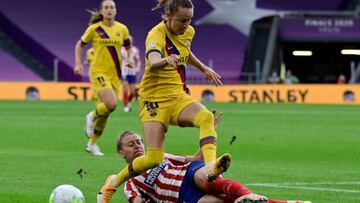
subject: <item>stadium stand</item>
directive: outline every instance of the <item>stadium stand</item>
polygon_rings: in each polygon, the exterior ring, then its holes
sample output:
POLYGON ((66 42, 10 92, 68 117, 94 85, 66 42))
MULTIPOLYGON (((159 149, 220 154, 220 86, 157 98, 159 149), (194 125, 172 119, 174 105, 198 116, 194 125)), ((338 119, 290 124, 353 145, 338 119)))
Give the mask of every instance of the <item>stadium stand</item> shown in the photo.
MULTIPOLYGON (((68 68, 72 68, 74 61, 74 45, 86 28, 89 16, 85 9, 98 8, 98 1, 68 1, 64 2, 60 1, 55 2, 44 0, 36 0, 32 1, 22 0, 15 1, 7 0, 2 0, 0 11, 33 40, 41 45, 44 49, 48 51, 49 58, 54 56, 64 62, 64 67, 68 68), (36 5, 36 13, 32 8, 36 5)), ((243 61, 243 54, 246 44, 246 38, 230 27, 226 25, 210 26, 205 25, 196 27, 197 33, 192 49, 203 62, 207 63, 212 60, 215 69, 223 76, 225 83, 233 83, 239 80, 243 61), (225 38, 223 33, 227 33, 225 38), (223 53, 227 53, 225 57, 223 53)), ((151 12, 151 8, 155 5, 156 1, 145 1, 140 4, 138 1, 123 1, 117 5, 118 9, 118 20, 125 23, 129 28, 134 38, 136 44, 140 49, 143 58, 144 47, 143 46, 147 32, 152 26, 160 21, 160 15, 159 11, 151 12), (139 20, 139 13, 143 14, 146 13, 146 18, 142 17, 139 20)), ((195 7, 202 7, 195 14, 194 21, 203 16, 213 9, 213 8, 204 1, 194 1, 195 7)), ((189 82, 204 83, 206 82, 202 74, 195 70, 191 70, 187 73, 189 82)), ((75 78, 71 78, 68 72, 60 73, 59 78, 63 80, 78 80, 75 78)), ((46 64, 52 65, 53 58, 46 64)))
POLYGON ((28 69, 25 65, 20 62, 15 58, 10 55, 7 52, 0 48, 0 66, 1 72, 0 77, 0 81, 42 81, 42 78, 40 77, 35 73, 28 69))

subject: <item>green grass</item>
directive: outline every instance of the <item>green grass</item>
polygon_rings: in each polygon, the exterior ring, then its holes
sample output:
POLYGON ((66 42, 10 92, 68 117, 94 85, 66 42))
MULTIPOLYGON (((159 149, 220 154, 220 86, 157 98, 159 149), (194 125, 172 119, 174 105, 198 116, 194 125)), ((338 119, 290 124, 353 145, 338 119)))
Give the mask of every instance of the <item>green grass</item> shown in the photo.
MULTIPOLYGON (((299 105, 281 104, 243 104, 233 103, 225 104, 207 103, 208 108, 216 108, 224 112, 224 119, 218 130, 218 154, 229 152, 233 155, 233 164, 225 176, 240 181, 254 192, 278 199, 301 199, 310 200, 316 203, 335 202, 360 202, 360 106, 299 105), (238 137, 231 146, 229 143, 233 135, 238 137)), ((126 114, 122 111, 121 106, 112 114, 105 132, 99 143, 105 155, 104 157, 93 157, 84 152, 86 140, 83 130, 85 115, 93 106, 93 102, 28 102, 0 101, 0 203, 24 202, 29 203, 47 202, 52 189, 61 184, 72 184, 81 189, 89 203, 95 202, 97 192, 108 174, 116 173, 126 165, 115 153, 115 142, 117 134, 126 129, 141 132, 137 115, 138 105, 134 104, 134 111, 126 114), (82 179, 75 173, 80 168, 85 169, 88 173, 82 179)), ((166 152, 193 154, 198 148, 198 129, 171 127, 166 136, 166 152)), ((121 189, 116 194, 113 202, 126 202, 121 189)))

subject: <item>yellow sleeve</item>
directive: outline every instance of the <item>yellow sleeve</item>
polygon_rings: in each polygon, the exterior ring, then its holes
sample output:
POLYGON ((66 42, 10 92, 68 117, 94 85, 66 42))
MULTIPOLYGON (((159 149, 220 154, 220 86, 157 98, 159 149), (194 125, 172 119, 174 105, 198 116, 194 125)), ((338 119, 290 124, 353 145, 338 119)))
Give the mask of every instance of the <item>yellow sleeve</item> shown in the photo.
POLYGON ((164 52, 165 54, 164 48, 165 50, 165 37, 162 33, 158 32, 149 32, 148 36, 147 37, 145 45, 146 45, 146 59, 148 55, 148 54, 152 52, 156 52, 160 53, 163 58, 165 56, 164 52))
POLYGON ((93 38, 95 33, 94 28, 93 26, 89 26, 86 30, 84 34, 82 35, 81 40, 82 42, 87 43, 91 42, 93 38))
POLYGON ((117 22, 120 28, 122 36, 122 44, 123 42, 122 46, 127 47, 130 45, 130 41, 129 36, 130 36, 129 31, 126 25, 125 25, 121 23, 117 22))
POLYGON ((190 34, 191 38, 190 42, 192 42, 196 32, 194 28, 195 27, 189 26, 190 30, 190 34))
POLYGON ((129 32, 128 28, 124 25, 123 34, 124 37, 123 38, 124 41, 129 39, 129 32))

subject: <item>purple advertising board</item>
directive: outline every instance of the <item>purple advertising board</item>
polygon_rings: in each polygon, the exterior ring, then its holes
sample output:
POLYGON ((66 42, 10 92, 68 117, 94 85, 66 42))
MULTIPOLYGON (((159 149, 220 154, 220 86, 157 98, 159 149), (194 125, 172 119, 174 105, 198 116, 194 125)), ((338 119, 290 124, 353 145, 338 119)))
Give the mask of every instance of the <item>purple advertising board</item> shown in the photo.
POLYGON ((299 39, 316 40, 347 40, 345 41, 360 40, 360 18, 352 17, 308 17, 304 18, 296 17, 289 17, 287 18, 281 18, 279 21, 279 35, 281 39, 286 39, 295 40, 299 39))
POLYGON ((259 8, 263 8, 277 10, 297 11, 302 10, 323 11, 329 11, 342 10, 344 6, 345 5, 350 1, 348 0, 298 0, 294 1, 286 0, 257 0, 256 5, 259 8))

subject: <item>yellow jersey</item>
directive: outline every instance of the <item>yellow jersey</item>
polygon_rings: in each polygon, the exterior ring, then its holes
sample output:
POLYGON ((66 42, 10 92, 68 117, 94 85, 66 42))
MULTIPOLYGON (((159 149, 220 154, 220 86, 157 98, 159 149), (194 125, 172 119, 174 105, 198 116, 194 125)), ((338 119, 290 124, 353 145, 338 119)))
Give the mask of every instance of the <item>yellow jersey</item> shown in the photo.
POLYGON ((90 66, 92 62, 93 62, 94 58, 94 51, 93 47, 92 47, 88 49, 86 53, 86 61, 87 61, 90 66))
POLYGON ((186 86, 186 66, 190 52, 191 43, 195 34, 195 29, 191 26, 189 26, 185 33, 181 35, 174 35, 169 32, 166 26, 165 22, 161 22, 152 29, 148 34, 146 41, 146 64, 145 71, 140 84, 140 96, 143 101, 163 101, 173 99, 190 92, 186 86), (166 57, 172 54, 175 54, 180 56, 177 69, 169 65, 165 67, 151 70, 149 69, 150 65, 147 57, 150 52, 157 52, 161 54, 162 58, 166 57))
POLYGON ((123 24, 116 22, 111 27, 104 25, 102 21, 91 25, 90 25, 85 32, 81 38, 81 42, 87 43, 91 42, 94 50, 94 58, 92 62, 90 67, 91 71, 97 72, 101 72, 110 75, 118 75, 121 79, 121 54, 120 49, 122 46, 126 46, 130 45, 128 28, 123 24))

